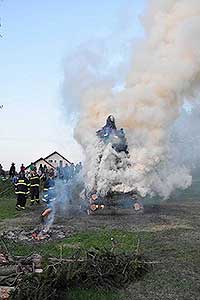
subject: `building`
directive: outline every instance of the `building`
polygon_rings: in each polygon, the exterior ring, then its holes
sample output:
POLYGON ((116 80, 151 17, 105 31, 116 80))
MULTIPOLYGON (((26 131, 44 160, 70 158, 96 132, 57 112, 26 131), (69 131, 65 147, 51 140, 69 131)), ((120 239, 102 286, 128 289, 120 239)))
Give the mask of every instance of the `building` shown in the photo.
MULTIPOLYGON (((71 162, 63 156, 56 151, 52 153, 51 154, 44 158, 42 157, 32 163, 36 166, 37 170, 41 164, 44 167, 45 164, 49 170, 50 169, 52 168, 55 169, 58 167, 64 167, 66 164, 69 165, 71 164, 71 162)), ((27 169, 31 166, 29 165, 25 168, 27 169)))

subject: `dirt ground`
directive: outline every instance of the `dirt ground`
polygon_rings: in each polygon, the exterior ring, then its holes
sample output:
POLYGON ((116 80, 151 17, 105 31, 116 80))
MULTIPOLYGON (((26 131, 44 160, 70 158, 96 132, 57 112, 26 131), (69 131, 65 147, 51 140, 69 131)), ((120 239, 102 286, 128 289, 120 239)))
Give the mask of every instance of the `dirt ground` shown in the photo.
MULTIPOLYGON (((99 229, 101 227, 113 229, 120 229, 131 230, 140 232, 144 231, 151 232, 157 232, 176 229, 194 230, 200 226, 200 202, 185 202, 171 202, 152 205, 145 205, 144 213, 138 213, 133 209, 119 209, 115 208, 100 210, 89 216, 84 213, 79 214, 78 211, 74 214, 66 216, 57 216, 55 220, 54 224, 60 224, 73 227, 77 232, 90 229, 91 230, 99 229)), ((30 209, 26 214, 22 214, 19 218, 0 220, 0 232, 19 227, 33 227, 38 225, 40 212, 42 211, 42 206, 37 206, 30 209)))
MULTIPOLYGON (((153 268, 151 272, 142 280, 129 287, 124 293, 125 299, 146 300, 187 300, 200 299, 200 202, 183 201, 178 201, 146 206, 143 214, 136 213, 135 211, 130 209, 126 210, 104 210, 99 213, 90 216, 84 215, 78 215, 66 218, 60 217, 55 220, 56 224, 64 224, 66 228, 71 227, 76 232, 92 230, 96 230, 103 228, 108 230, 113 229, 121 229, 138 234, 141 250, 152 264, 153 268)), ((0 222, 0 232, 10 229, 20 227, 32 227, 36 226, 39 220, 38 215, 41 208, 38 207, 21 218, 6 220, 0 222)))

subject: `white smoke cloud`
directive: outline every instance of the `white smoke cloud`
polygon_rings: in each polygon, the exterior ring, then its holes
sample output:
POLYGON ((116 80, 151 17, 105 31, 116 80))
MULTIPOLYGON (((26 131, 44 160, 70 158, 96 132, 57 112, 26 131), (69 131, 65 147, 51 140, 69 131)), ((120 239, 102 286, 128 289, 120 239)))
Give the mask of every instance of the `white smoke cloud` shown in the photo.
POLYGON ((196 0, 151 0, 148 5, 142 18, 145 31, 145 39, 139 43, 135 49, 131 65, 127 69, 128 73, 124 81, 124 89, 120 92, 113 91, 117 81, 116 74, 120 73, 118 68, 112 67, 106 68, 108 63, 103 45, 94 56, 89 50, 84 61, 72 77, 73 85, 69 80, 70 76, 65 76, 65 87, 68 81, 76 92, 73 96, 73 107, 77 109, 79 118, 75 131, 75 137, 85 150, 86 159, 85 166, 85 177, 89 188, 94 186, 100 193, 105 194, 111 189, 123 191, 137 190, 143 196, 156 193, 167 198, 175 188, 187 188, 191 183, 190 166, 183 160, 177 159, 177 153, 174 148, 175 143, 170 140, 175 122, 179 118, 185 98, 191 102, 199 92, 200 82, 200 2, 196 0), (103 145, 96 140, 95 131, 100 128, 109 114, 113 114, 116 119, 116 126, 125 128, 131 157, 120 157, 123 166, 116 168, 116 153, 114 156, 112 147, 103 145), (102 150, 105 146, 102 163, 98 164, 98 157, 102 150))

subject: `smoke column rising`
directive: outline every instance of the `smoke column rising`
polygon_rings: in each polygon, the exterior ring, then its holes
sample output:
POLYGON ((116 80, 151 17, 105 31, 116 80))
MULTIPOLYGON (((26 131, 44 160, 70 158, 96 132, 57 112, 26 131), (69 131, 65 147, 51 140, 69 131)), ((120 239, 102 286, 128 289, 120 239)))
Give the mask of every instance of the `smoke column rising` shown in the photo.
MULTIPOLYGON (((98 171, 99 182, 97 188, 102 194, 106 194, 110 187, 121 181, 121 185, 117 190, 124 191, 136 190, 143 196, 156 193, 167 198, 174 189, 188 187, 191 183, 190 169, 178 160, 174 160, 170 138, 171 127, 179 116, 185 99, 192 102, 199 91, 200 80, 200 0, 151 0, 148 4, 142 20, 145 31, 145 39, 139 42, 135 49, 132 61, 121 92, 115 92, 114 87, 116 83, 112 78, 105 80, 100 72, 94 73, 95 63, 88 60, 88 64, 78 71, 80 80, 75 79, 74 84, 79 92, 76 95, 79 118, 75 130, 75 137, 84 149, 86 157, 85 166, 85 172, 87 184, 92 187, 94 183, 94 175, 98 168, 96 160, 102 146, 97 142, 95 134, 96 130, 103 125, 105 119, 110 113, 115 116, 117 126, 125 128, 130 152, 129 167, 116 170, 112 168, 112 148, 107 147, 104 164, 98 171)), ((127 159, 121 157, 122 161, 127 159)))

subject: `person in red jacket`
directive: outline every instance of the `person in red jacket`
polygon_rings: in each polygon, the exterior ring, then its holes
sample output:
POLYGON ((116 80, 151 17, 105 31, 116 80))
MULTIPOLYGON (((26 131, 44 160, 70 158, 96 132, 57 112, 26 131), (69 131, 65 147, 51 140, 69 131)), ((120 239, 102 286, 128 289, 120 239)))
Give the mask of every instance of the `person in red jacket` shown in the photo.
POLYGON ((20 172, 24 172, 25 174, 25 169, 26 169, 24 165, 22 164, 20 168, 20 172))

